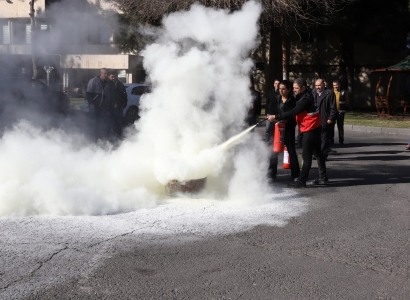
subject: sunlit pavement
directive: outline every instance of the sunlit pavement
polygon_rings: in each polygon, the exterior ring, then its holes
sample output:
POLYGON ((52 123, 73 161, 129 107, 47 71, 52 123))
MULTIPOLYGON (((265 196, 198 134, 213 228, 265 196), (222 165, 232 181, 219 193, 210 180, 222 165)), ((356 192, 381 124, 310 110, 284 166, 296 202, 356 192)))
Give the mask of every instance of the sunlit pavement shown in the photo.
MULTIPOLYGON (((327 163, 330 183, 327 187, 310 186, 302 190, 294 191, 287 189, 289 171, 280 168, 275 188, 278 194, 275 203, 243 209, 206 200, 178 200, 166 201, 156 208, 108 216, 84 217, 30 217, 0 220, 0 266, 0 299, 212 299, 234 299, 357 298, 392 298, 405 299, 410 293, 409 231, 410 227, 410 152, 404 150, 409 136, 348 131, 344 146, 335 145, 327 163)), ((314 168, 309 176, 313 179, 318 171, 314 168)))

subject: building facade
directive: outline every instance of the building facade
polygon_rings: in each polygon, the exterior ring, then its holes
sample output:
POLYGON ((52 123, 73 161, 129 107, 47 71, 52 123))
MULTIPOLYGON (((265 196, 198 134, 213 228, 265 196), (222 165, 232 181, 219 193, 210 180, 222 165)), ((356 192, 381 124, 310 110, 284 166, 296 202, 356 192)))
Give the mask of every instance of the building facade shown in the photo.
POLYGON ((39 80, 47 78, 45 68, 53 68, 50 74, 52 84, 60 89, 68 91, 75 89, 82 88, 90 78, 99 74, 99 69, 104 67, 118 71, 120 80, 124 82, 142 82, 145 78, 141 57, 137 55, 120 53, 114 41, 115 15, 116 11, 111 8, 108 2, 104 2, 93 0, 84 1, 76 0, 62 2, 47 0, 35 0, 35 15, 36 31, 33 35, 31 23, 29 0, 20 0, 9 3, 4 0, 0 0, 0 65, 10 76, 32 76, 32 51, 35 46, 38 69, 38 76, 39 80))

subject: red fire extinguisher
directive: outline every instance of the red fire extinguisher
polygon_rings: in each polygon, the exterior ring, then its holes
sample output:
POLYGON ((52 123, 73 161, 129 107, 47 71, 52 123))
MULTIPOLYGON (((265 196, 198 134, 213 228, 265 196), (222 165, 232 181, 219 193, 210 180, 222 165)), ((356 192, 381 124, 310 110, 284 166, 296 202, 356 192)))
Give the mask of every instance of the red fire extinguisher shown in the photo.
POLYGON ((285 124, 281 122, 277 122, 275 125, 274 135, 273 150, 274 152, 278 153, 282 153, 284 149, 285 128, 285 124))
POLYGON ((290 165, 290 158, 289 153, 286 146, 284 148, 283 165, 284 170, 285 169, 289 169, 291 168, 290 165))

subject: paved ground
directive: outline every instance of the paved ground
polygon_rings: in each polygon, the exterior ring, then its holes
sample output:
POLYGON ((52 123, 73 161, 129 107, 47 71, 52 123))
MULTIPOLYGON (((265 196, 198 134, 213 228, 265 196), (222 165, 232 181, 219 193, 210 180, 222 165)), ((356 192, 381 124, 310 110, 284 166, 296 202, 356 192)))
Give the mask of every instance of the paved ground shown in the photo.
MULTIPOLYGON (((283 205, 294 205, 295 213, 289 211, 282 221, 272 214, 276 220, 268 227, 262 217, 259 223, 248 216, 238 214, 239 218, 248 218, 253 222, 249 228, 239 227, 233 230, 212 231, 205 222, 187 230, 184 222, 167 234, 159 234, 153 227, 167 229, 167 223, 162 223, 162 211, 146 211, 152 219, 128 214, 115 216, 87 218, 65 217, 47 219, 31 217, 14 220, 0 220, 1 232, 0 267, 0 299, 307 299, 408 299, 410 288, 410 152, 404 150, 408 136, 352 131, 346 131, 346 144, 342 147, 335 146, 336 153, 329 158, 328 166, 331 183, 328 187, 310 187, 293 194, 285 188, 288 178, 288 170, 280 170, 276 190, 292 196, 282 200, 283 205)), ((221 218, 218 222, 235 226, 235 220, 221 218)), ((177 206, 169 221, 180 217, 177 206)))

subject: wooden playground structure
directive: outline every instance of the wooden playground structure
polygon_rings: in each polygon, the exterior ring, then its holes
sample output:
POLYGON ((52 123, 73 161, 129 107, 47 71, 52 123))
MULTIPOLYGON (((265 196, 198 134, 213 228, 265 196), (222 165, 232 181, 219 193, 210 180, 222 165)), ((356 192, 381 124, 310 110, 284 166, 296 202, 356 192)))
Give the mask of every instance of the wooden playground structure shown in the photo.
POLYGON ((375 90, 375 99, 374 99, 377 112, 380 117, 393 115, 398 113, 405 114, 410 106, 410 56, 399 63, 390 67, 370 71, 379 75, 375 90))

